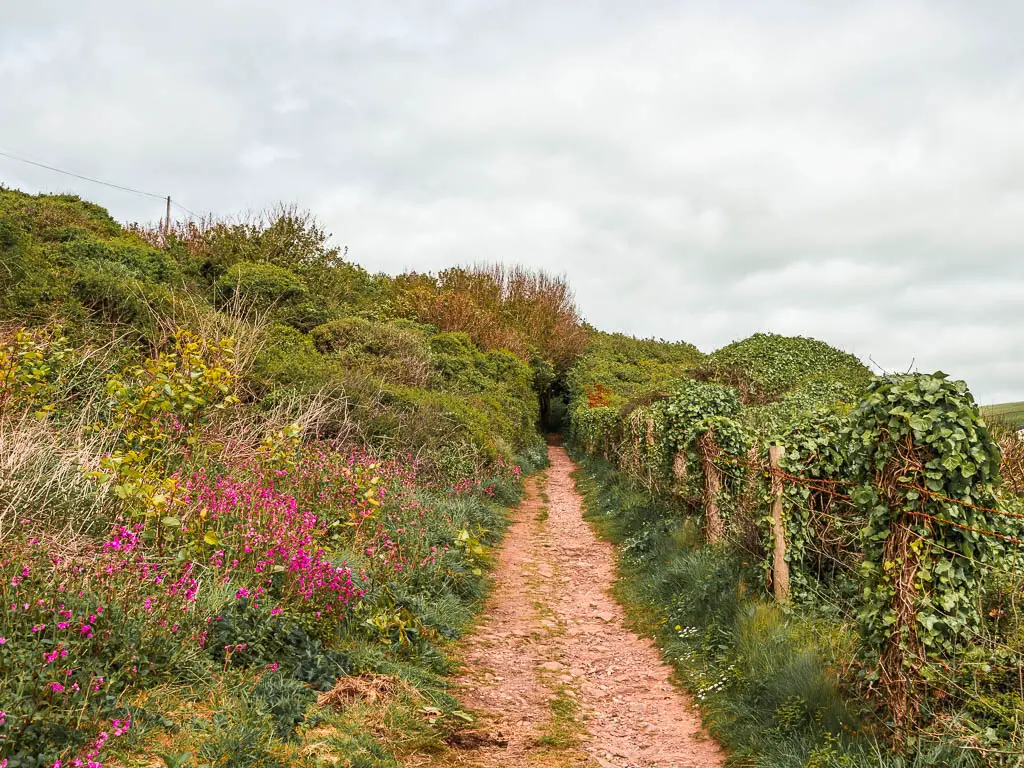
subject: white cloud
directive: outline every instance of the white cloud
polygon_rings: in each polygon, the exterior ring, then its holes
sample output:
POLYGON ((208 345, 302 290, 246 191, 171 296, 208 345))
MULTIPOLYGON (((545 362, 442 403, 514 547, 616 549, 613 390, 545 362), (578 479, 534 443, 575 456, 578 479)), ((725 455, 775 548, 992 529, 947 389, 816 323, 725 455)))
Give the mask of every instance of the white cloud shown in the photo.
POLYGON ((279 147, 260 143, 249 146, 241 154, 239 160, 243 167, 254 170, 261 169, 284 160, 294 160, 300 157, 299 152, 293 149, 279 147))

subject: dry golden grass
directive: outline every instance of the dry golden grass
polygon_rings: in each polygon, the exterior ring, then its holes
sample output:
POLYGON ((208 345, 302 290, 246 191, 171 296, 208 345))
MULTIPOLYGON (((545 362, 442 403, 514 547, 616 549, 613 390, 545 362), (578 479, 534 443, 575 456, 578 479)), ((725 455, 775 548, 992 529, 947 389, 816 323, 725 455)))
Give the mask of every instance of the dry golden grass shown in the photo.
POLYGON ((106 495, 106 489, 84 473, 98 467, 100 457, 105 453, 107 446, 86 429, 87 422, 84 417, 72 432, 59 435, 53 431, 47 421, 27 415, 0 419, 0 543, 22 524, 49 531, 62 540, 71 541, 99 520, 106 495))
POLYGON ((344 711, 353 705, 359 703, 377 704, 390 700, 399 690, 412 691, 411 687, 399 678, 383 675, 370 675, 365 675, 340 677, 331 690, 322 693, 318 696, 317 705, 321 707, 329 707, 337 711, 344 711))

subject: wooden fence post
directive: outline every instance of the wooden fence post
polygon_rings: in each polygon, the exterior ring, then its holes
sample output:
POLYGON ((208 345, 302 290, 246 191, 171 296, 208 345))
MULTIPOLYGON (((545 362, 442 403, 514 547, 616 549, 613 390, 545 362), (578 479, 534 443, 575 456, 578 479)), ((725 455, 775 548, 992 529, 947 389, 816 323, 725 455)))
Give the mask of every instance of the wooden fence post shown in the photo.
POLYGON ((715 443, 713 432, 708 431, 699 439, 698 444, 700 449, 702 470, 704 475, 705 536, 708 543, 714 544, 724 537, 725 530, 718 503, 721 487, 721 479, 720 472, 713 459, 717 447, 715 443))
POLYGON ((769 446, 769 462, 771 469, 771 519, 774 543, 773 554, 773 589, 776 602, 787 603, 790 598, 790 574, 786 556, 786 536, 783 515, 783 484, 780 472, 780 461, 785 452, 782 446, 769 446))
POLYGON ((684 483, 687 479, 688 474, 687 459, 685 450, 679 450, 673 455, 672 470, 673 477, 677 482, 684 483))

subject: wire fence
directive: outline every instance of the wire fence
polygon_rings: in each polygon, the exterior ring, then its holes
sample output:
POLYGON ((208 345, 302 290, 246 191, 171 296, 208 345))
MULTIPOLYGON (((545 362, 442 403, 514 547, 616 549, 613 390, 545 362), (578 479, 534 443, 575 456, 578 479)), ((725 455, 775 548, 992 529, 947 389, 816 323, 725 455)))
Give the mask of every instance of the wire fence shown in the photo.
MULTIPOLYGON (((979 560, 969 545, 962 551, 947 547, 928 534, 929 528, 907 530, 923 552, 940 551, 949 561, 969 563, 985 575, 991 589, 987 596, 976 596, 982 620, 976 627, 968 626, 933 600, 927 609, 958 630, 955 651, 944 658, 917 658, 912 664, 927 668, 929 694, 937 699, 958 699, 961 703, 955 714, 940 714, 918 732, 949 741, 994 760, 1024 754, 1024 594, 1024 514, 998 498, 995 505, 979 504, 976 499, 958 499, 901 478, 890 489, 899 493, 899 513, 923 522, 933 530, 944 526, 1000 542, 1000 557, 979 560), (984 743, 977 735, 993 731, 989 723, 1006 723, 1007 705, 994 690, 1008 691, 1017 699, 1017 715, 1009 733, 999 733, 1000 744, 984 743), (974 511, 973 524, 958 519, 957 509, 974 511), (1006 743, 1021 748, 1017 751, 1004 749, 1006 743), (982 604, 982 599, 994 601, 994 605, 982 604)), ((726 453, 713 442, 698 441, 697 451, 708 450, 697 463, 701 468, 715 467, 726 481, 709 484, 713 488, 729 489, 740 504, 755 505, 754 509, 734 510, 751 525, 760 526, 766 517, 761 507, 777 495, 785 498, 787 521, 799 514, 809 528, 805 556, 818 562, 818 573, 800 573, 801 594, 849 624, 858 625, 859 591, 840 594, 819 578, 821 572, 841 573, 848 583, 859 584, 859 566, 864 556, 859 535, 867 517, 854 498, 855 489, 872 484, 839 477, 818 477, 792 472, 765 459, 761 450, 755 449, 745 456, 726 453), (788 493, 794 488, 804 489, 806 494, 788 493)), ((756 548, 734 530, 726 530, 725 538, 740 551, 764 560, 766 579, 775 577, 772 548, 764 544, 764 528, 759 529, 762 545, 756 548)), ((628 447, 628 463, 642 468, 641 445, 652 441, 635 435, 636 443, 628 437, 610 452, 614 456, 628 447)), ((683 497, 690 505, 705 506, 708 499, 690 491, 683 497)), ((1019 498, 1014 483, 1005 484, 1006 499, 1019 498)), ((895 736, 890 724, 879 721, 878 725, 895 736)), ((934 711, 942 712, 941 700, 934 711)))

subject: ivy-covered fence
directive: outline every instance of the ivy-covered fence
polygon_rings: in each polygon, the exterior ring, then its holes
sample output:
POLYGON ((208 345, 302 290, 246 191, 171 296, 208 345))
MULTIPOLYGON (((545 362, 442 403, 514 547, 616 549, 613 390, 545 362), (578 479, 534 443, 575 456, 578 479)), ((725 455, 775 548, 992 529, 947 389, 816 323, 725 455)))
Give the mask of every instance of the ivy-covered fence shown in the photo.
POLYGON ((656 400, 633 408, 590 407, 582 401, 570 404, 570 441, 585 452, 603 456, 655 492, 677 498, 680 507, 702 517, 705 540, 714 545, 726 539, 762 556, 770 585, 775 557, 785 558, 787 585, 774 593, 801 603, 819 600, 824 593, 858 618, 869 685, 882 692, 898 731, 915 722, 929 690, 946 690, 933 682, 956 668, 977 638, 984 611, 983 581, 988 570, 1017 560, 1024 515, 1005 508, 998 495, 1000 454, 966 385, 940 374, 877 376, 860 395, 842 388, 800 396, 756 409, 742 406, 738 390, 715 382, 678 381, 656 400))

